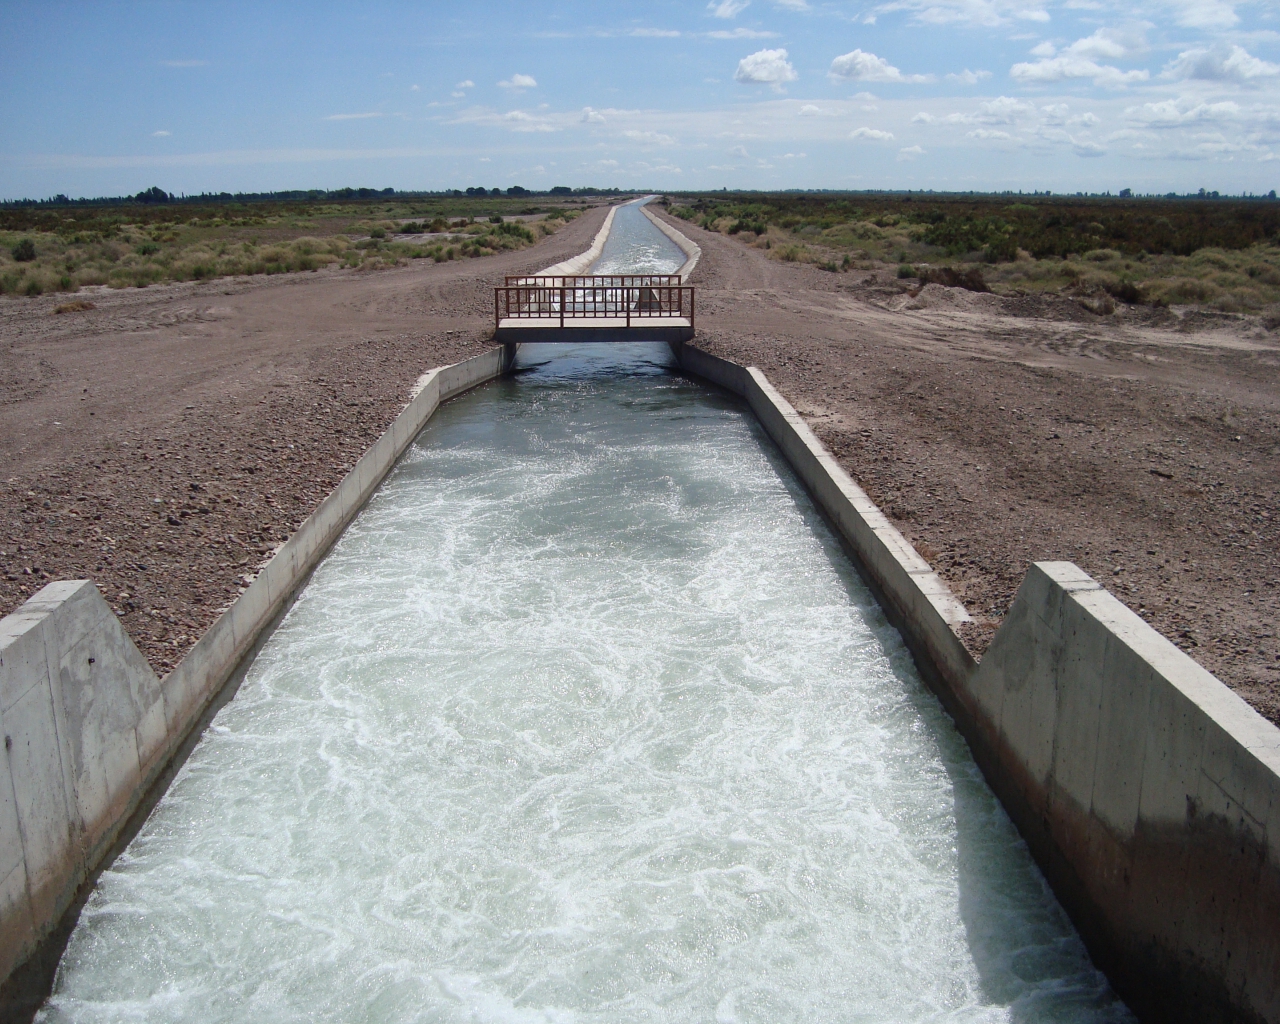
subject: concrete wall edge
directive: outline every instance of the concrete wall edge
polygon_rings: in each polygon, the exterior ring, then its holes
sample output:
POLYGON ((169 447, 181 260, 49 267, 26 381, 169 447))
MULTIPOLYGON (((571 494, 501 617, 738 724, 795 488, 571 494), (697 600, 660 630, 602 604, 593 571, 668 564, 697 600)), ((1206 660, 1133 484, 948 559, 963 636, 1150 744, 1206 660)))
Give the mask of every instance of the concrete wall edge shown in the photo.
POLYGON ((850 548, 920 665, 1094 956, 1132 1008, 1145 1020, 1210 1021, 1247 1020, 1280 1024, 1280 743, 1280 730, 1072 562, 1035 562, 980 665, 968 654, 951 627, 968 617, 935 575, 845 473, 764 374, 683 343, 671 345, 681 367, 744 398, 850 548))
MULTIPOLYGON (((159 680, 91 581, 54 581, 0 622, 0 706, 8 689, 22 690, 11 703, 36 690, 53 713, 57 701, 56 654, 73 648, 87 629, 83 620, 107 622, 119 632, 92 664, 119 662, 126 667, 99 687, 116 702, 139 689, 154 694, 149 706, 137 709, 135 728, 152 731, 130 777, 117 783, 104 821, 84 822, 68 816, 63 846, 42 859, 55 863, 30 864, 24 852, 12 865, 0 844, 0 917, 0 986, 48 936, 114 847, 121 830, 162 775, 208 707, 252 649, 444 401, 509 371, 515 346, 498 346, 464 361, 429 371, 419 378, 405 407, 331 492, 261 568, 252 583, 225 609, 175 669, 159 680), (5 666, 10 649, 21 640, 28 648, 37 640, 42 657, 5 666), (47 875, 50 881, 38 885, 38 906, 32 905, 32 882, 47 875)), ((42 774, 44 789, 55 785, 65 814, 72 815, 78 776, 71 765, 63 711, 46 720, 53 746, 41 754, 51 767, 42 774)), ((10 810, 20 816, 23 808, 10 751, 25 739, 15 734, 19 719, 11 707, 8 716, 0 709, 0 726, 8 740, 0 763, 0 827, 10 810)))

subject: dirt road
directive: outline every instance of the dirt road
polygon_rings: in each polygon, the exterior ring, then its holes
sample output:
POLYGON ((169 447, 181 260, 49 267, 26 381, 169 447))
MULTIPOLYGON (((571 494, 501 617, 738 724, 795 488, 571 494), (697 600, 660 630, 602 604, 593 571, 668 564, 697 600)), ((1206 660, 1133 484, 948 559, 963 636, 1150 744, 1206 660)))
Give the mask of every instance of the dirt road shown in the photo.
MULTIPOLYGON (((914 298, 892 277, 778 263, 741 242, 680 224, 705 250, 698 270, 700 345, 764 370, 859 481, 950 583, 978 620, 965 639, 980 655, 1033 559, 1073 559, 1267 715, 1280 723, 1280 557, 1277 553, 1277 467, 1280 463, 1280 340, 1254 319, 1145 310, 1100 318, 1066 302, 999 298, 931 285, 914 298)), ((585 249, 605 213, 594 210, 536 247, 507 256, 362 274, 341 271, 90 295, 95 311, 54 316, 55 299, 0 300, 0 550, 0 600, 6 613, 50 579, 87 577, 97 582, 158 672, 173 666, 270 551, 288 535, 396 414, 422 371, 487 347, 494 284, 505 273, 529 272, 585 249)))

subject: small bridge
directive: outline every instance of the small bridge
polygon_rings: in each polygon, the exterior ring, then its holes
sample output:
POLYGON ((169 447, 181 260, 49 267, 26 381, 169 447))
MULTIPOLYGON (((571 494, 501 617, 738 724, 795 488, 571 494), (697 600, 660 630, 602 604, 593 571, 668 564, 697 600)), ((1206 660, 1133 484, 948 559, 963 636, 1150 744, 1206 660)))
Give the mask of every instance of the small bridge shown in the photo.
POLYGON ((642 275, 541 276, 507 277, 504 286, 494 288, 495 340, 508 342, 625 341, 643 340, 684 341, 693 339, 696 313, 694 288, 683 284, 680 275, 642 275))

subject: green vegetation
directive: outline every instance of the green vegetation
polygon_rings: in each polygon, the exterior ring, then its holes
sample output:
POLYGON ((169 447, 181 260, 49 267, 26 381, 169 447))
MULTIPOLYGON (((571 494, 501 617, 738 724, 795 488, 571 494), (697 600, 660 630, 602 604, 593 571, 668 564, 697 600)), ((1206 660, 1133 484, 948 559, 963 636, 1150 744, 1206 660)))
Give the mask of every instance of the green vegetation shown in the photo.
POLYGON ((229 276, 312 271, 331 264, 368 271, 401 264, 413 259, 448 260, 479 257, 524 248, 558 229, 581 212, 585 200, 450 196, 404 199, 190 203, 136 201, 117 205, 29 205, 0 208, 0 294, 32 296, 50 292, 74 292, 83 286, 142 287, 159 282, 198 280, 229 276))
POLYGON ((898 264, 897 276, 1003 293, 1047 292, 1074 297, 1096 312, 1114 310, 1114 303, 1197 304, 1228 311, 1255 311, 1280 303, 1280 201, 1239 199, 1133 199, 875 194, 710 194, 681 196, 670 212, 702 227, 732 235, 782 261, 814 263, 834 272, 898 264))

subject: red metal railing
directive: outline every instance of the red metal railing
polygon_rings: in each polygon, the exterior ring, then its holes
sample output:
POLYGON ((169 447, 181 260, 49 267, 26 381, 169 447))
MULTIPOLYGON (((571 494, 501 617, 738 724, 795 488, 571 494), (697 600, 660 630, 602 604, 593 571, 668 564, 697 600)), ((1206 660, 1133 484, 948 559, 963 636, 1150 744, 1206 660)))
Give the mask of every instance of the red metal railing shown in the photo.
POLYGON ((696 312, 694 287, 679 284, 679 275, 613 275, 615 276, 510 279, 519 282, 495 289, 495 328, 504 320, 555 320, 561 328, 567 321, 584 320, 623 319, 628 328, 636 321, 649 321, 662 318, 683 318, 693 327, 696 312), (657 283, 658 278, 676 283, 657 283))

